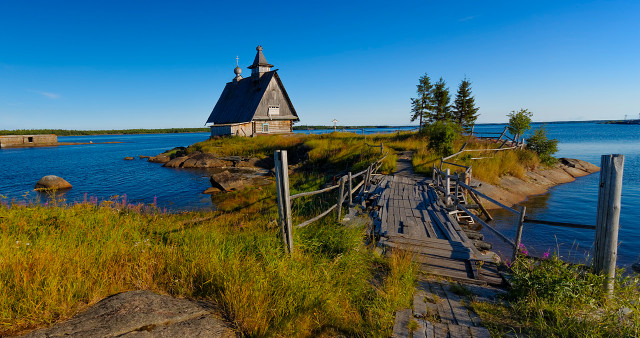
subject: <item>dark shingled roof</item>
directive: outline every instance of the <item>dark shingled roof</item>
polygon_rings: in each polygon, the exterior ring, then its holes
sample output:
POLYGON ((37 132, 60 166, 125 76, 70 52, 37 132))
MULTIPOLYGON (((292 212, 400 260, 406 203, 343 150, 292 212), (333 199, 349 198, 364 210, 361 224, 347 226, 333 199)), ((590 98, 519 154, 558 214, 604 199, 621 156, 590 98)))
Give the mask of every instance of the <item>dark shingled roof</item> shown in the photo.
POLYGON ((275 70, 264 73, 256 82, 254 77, 249 77, 242 79, 237 82, 231 82, 227 83, 218 101, 212 111, 206 123, 223 124, 243 123, 252 121, 260 103, 270 82, 274 77, 280 87, 287 102, 296 121, 298 120, 297 115, 280 79, 275 70))

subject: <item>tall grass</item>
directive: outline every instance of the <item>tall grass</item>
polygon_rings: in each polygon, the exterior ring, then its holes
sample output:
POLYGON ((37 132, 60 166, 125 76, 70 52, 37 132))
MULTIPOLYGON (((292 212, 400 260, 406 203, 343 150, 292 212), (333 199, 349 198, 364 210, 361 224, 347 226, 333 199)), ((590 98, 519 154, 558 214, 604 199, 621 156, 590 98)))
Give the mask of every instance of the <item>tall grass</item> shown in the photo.
MULTIPOLYGON (((351 335, 360 336, 389 335, 393 322, 393 313, 398 307, 409 307, 417 270, 408 256, 398 254, 387 260, 375 257, 363 244, 364 228, 347 228, 335 223, 331 217, 294 232, 295 251, 291 257, 285 255, 277 228, 274 186, 254 187, 217 197, 218 212, 166 214, 150 206, 130 206, 123 200, 74 204, 54 203, 47 205, 1 203, 0 211, 0 335, 15 334, 68 318, 108 295, 127 290, 146 289, 181 297, 213 300, 219 304, 225 318, 241 333, 254 336, 288 335, 351 335)), ((298 217, 308 217, 313 208, 300 208, 298 217)), ((305 181, 294 173, 293 180, 305 181)))
POLYGON ((554 337, 637 337, 640 333, 640 296, 638 276, 627 277, 619 270, 613 298, 607 298, 603 290, 604 277, 590 273, 589 268, 583 265, 577 265, 564 262, 554 255, 540 260, 520 256, 511 267, 513 286, 505 298, 509 302, 496 304, 473 302, 473 306, 494 335, 515 335, 554 337))

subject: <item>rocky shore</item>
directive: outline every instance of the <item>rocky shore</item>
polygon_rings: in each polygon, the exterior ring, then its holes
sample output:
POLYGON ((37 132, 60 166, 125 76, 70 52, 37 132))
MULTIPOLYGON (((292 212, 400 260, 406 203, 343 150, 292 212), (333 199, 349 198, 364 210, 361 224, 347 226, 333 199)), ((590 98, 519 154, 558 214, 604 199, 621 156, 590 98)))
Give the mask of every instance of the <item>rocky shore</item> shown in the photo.
MULTIPOLYGON (((564 158, 559 158, 557 164, 552 167, 528 172, 526 180, 510 176, 501 177, 498 185, 490 184, 476 179, 472 179, 471 186, 477 186, 477 190, 507 205, 513 205, 524 201, 530 196, 546 193, 550 188, 560 184, 572 182, 578 177, 582 177, 599 171, 599 167, 588 162, 576 159, 564 158)), ((500 207, 487 201, 485 205, 486 209, 495 209, 500 207)))
POLYGON ((261 185, 269 183, 268 176, 272 175, 272 171, 274 164, 272 158, 264 158, 233 156, 219 156, 214 154, 198 152, 186 153, 186 148, 179 147, 158 155, 147 158, 148 162, 159 163, 163 163, 163 167, 174 168, 194 168, 207 169, 211 170, 210 180, 212 187, 205 190, 203 193, 210 194, 227 191, 238 190, 250 185, 261 185))

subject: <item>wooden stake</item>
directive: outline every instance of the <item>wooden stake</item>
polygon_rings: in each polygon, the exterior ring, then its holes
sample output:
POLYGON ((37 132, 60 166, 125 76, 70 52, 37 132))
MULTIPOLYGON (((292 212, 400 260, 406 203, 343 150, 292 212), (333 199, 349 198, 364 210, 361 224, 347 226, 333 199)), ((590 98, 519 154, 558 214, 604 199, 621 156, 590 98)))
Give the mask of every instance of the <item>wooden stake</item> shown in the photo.
POLYGON ((450 205, 451 204, 450 189, 450 170, 448 167, 445 172, 445 201, 446 205, 450 205))
POLYGON ((526 208, 527 207, 523 206, 521 208, 519 220, 518 222, 516 235, 514 247, 513 252, 512 262, 515 262, 517 256, 519 245, 520 247, 523 228, 524 220, 526 212, 526 208))
POLYGON ((348 187, 349 195, 348 193, 349 199, 349 206, 352 206, 353 203, 352 198, 352 173, 350 172, 348 172, 348 187))
POLYGON ((346 177, 344 176, 340 178, 340 182, 339 193, 337 201, 337 222, 340 222, 341 216, 342 207, 344 194, 345 182, 346 177))
POLYGON ((281 172, 282 180, 283 200, 284 204, 283 207, 285 215, 285 229, 287 237, 287 245, 290 253, 294 252, 293 251, 292 224, 291 206, 289 186, 288 167, 288 158, 286 150, 281 150, 281 172))
POLYGON ((610 297, 613 294, 617 253, 619 222, 621 203, 622 182, 624 165, 624 155, 617 154, 613 155, 602 155, 601 160, 601 167, 597 209, 596 230, 595 237, 593 263, 594 273, 602 274, 606 276, 605 290, 610 297))
POLYGON ((275 177, 276 179, 277 201, 279 217, 279 225, 284 247, 287 252, 289 252, 288 238, 286 228, 286 217, 284 205, 285 204, 284 200, 282 171, 281 156, 281 150, 274 150, 275 177))

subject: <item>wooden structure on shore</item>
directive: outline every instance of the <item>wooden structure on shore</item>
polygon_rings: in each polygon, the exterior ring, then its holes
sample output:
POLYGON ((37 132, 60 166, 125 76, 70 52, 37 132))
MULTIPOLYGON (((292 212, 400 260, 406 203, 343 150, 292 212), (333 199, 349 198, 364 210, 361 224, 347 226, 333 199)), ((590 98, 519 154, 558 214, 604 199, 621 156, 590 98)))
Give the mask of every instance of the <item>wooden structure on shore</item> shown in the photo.
MULTIPOLYGON (((379 239, 378 244, 387 248, 398 249, 414 253, 414 260, 420 263, 422 270, 431 274, 467 283, 486 285, 501 285, 503 281, 494 262, 494 255, 486 254, 477 249, 475 243, 462 228, 459 222, 456 208, 451 208, 445 203, 447 196, 434 187, 432 180, 412 175, 412 170, 405 175, 378 176, 376 184, 372 186, 370 193, 375 198, 374 205, 378 210, 373 234, 379 239)), ((403 165, 399 160, 397 165, 402 173, 402 166, 411 166, 410 162, 403 165)))
POLYGON ((241 75, 242 69, 238 66, 234 69, 235 77, 231 82, 227 83, 218 101, 212 111, 206 123, 211 125, 211 136, 233 135, 238 136, 254 136, 258 135, 292 133, 293 123, 300 120, 276 70, 270 70, 274 66, 267 62, 262 52, 263 48, 258 45, 256 57, 252 65, 248 67, 252 72, 251 76, 245 79, 241 75))
POLYGON ((42 146, 57 145, 57 136, 54 134, 42 134, 40 135, 12 135, 0 136, 0 148, 21 147, 33 147, 42 146))

